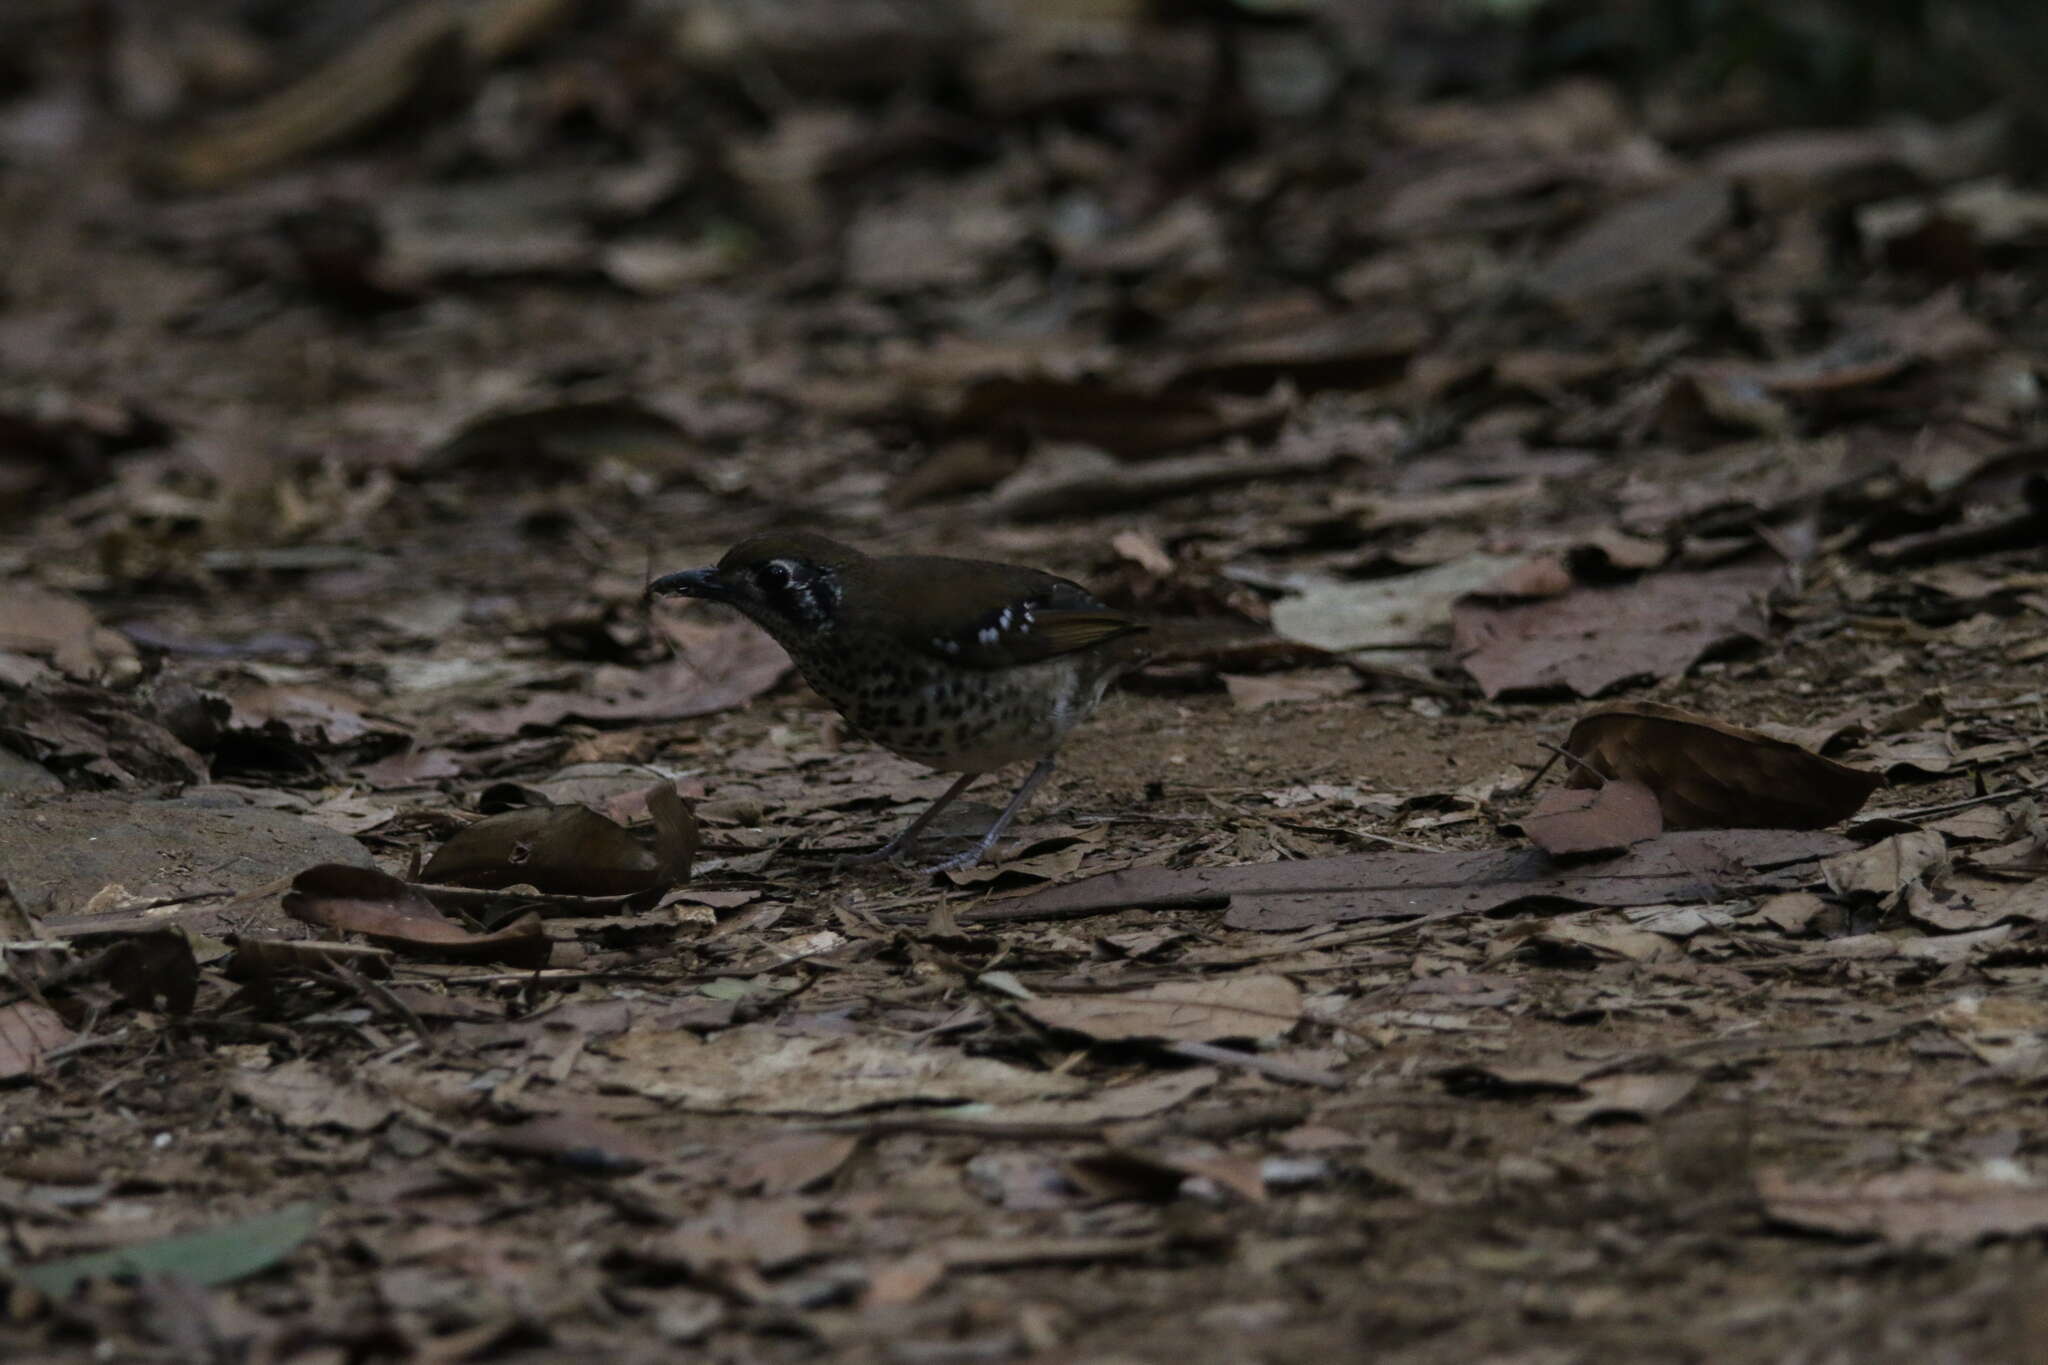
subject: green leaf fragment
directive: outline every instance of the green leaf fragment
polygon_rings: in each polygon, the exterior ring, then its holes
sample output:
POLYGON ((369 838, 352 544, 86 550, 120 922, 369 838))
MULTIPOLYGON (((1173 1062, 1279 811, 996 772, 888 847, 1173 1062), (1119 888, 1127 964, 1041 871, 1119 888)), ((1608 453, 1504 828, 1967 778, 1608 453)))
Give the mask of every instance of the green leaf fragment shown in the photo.
POLYGON ((262 1215, 206 1231, 185 1234, 15 1270, 14 1278, 57 1298, 65 1297, 86 1280, 170 1275, 201 1287, 231 1282, 267 1268, 291 1253, 316 1229, 324 1206, 314 1201, 301 1201, 262 1215))

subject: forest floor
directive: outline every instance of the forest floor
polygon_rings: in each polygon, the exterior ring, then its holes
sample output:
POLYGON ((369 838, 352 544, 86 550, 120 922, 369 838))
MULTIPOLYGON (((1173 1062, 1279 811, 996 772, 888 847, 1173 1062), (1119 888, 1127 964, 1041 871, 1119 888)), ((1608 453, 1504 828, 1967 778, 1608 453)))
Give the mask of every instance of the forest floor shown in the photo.
POLYGON ((0 1026, 0 1353, 13 1360, 1162 1362, 2035 1361, 2048 1328, 2048 1142, 2039 1119, 2048 1060, 2048 712, 2048 471, 2041 390, 2048 201, 2001 178, 1994 121, 1797 131, 1660 114, 1591 79, 1481 97, 1397 97, 1317 75, 1342 47, 1282 22, 1214 32, 1108 5, 1090 43, 918 31, 896 96, 833 87, 836 34, 751 33, 736 57, 656 7, 555 31, 458 33, 420 4, 363 37, 389 62, 468 43, 463 97, 385 108, 346 62, 192 135, 105 110, 264 48, 218 20, 116 31, 112 94, 62 66, 14 73, 0 120, 0 1026), (943 876, 830 861, 885 839, 947 782, 852 737, 756 629, 719 606, 645 602, 642 585, 767 527, 1046 566, 1153 620, 1175 647, 1112 694, 988 866, 943 876), (293 129, 374 105, 381 128, 302 150, 293 129), (1602 805, 1558 816, 1563 780, 1599 769, 1602 805))

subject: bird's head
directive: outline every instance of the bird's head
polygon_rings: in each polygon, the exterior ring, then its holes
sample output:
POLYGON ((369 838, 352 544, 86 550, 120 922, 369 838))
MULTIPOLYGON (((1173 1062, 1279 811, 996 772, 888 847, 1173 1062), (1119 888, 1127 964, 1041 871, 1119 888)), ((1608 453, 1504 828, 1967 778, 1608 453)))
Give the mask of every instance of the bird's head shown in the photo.
POLYGON ((713 566, 673 573, 654 580, 648 587, 649 596, 688 596, 729 604, 777 636, 808 635, 834 627, 843 601, 843 575, 866 558, 860 551, 808 532, 778 532, 754 536, 735 545, 713 566))

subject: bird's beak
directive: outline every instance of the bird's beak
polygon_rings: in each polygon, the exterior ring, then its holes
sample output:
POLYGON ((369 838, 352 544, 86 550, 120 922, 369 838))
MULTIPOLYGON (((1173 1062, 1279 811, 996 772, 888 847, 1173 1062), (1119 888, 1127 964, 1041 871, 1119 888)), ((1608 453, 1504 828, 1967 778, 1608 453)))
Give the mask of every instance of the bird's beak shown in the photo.
POLYGON ((647 586, 647 595, 651 597, 680 595, 724 602, 732 601, 733 594, 714 566, 677 572, 660 577, 647 586))

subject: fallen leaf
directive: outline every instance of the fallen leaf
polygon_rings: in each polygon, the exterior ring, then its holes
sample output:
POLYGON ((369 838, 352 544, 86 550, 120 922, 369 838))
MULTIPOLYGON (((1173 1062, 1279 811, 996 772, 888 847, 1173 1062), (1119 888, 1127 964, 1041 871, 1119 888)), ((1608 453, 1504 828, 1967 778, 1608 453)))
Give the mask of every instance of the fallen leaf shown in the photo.
POLYGON ((1403 307, 1318 317, 1283 328, 1270 327, 1226 339, 1191 354, 1170 358, 1159 368, 1179 387, 1262 394, 1281 378, 1289 379, 1304 393, 1328 388, 1365 389, 1390 384, 1401 377, 1411 356, 1428 342, 1436 328, 1427 314, 1403 307))
POLYGON ((1841 822, 1857 811, 1881 782, 1878 775, 1832 761, 1786 741, 1656 702, 1614 703, 1594 709, 1576 722, 1563 747, 1587 766, 1567 773, 1567 787, 1588 788, 1607 778, 1640 782, 1655 793, 1667 828, 1818 828, 1841 822))
POLYGON ((921 1298, 944 1279, 948 1263, 940 1256, 930 1251, 914 1251, 875 1267, 869 1272, 867 1288, 861 1299, 861 1307, 879 1309, 904 1306, 921 1298))
POLYGON ((64 779, 69 786, 126 788, 159 784, 176 788, 207 781, 210 774, 206 759, 156 721, 137 713, 128 699, 93 688, 60 686, 0 694, 0 743, 64 779))
POLYGON ((1888 905, 1894 902, 1909 884, 1936 879, 1947 869, 1948 857, 1944 840, 1932 831, 1915 831, 1886 838, 1867 848, 1828 859, 1821 867, 1830 889, 1843 898, 1875 899, 1888 905))
POLYGON ((139 675, 140 667, 133 645, 120 634, 100 627, 90 607, 77 597, 25 582, 11 581, 0 592, 0 650, 46 657, 63 673, 82 682, 127 682, 139 675))
POLYGON ((1699 1081, 1693 1073, 1663 1072, 1650 1074, 1621 1074, 1601 1076, 1579 1083, 1587 1098, 1553 1105, 1548 1112, 1554 1120, 1571 1126, 1606 1118, 1652 1119, 1672 1108, 1690 1096, 1699 1081))
POLYGON ((1284 597, 1272 605, 1271 625, 1277 635, 1334 651, 1412 646, 1438 641, 1452 624, 1454 602, 1481 590, 1521 562, 1517 557, 1474 553, 1436 567, 1394 577, 1318 585, 1296 596, 1284 597))
POLYGON ((1766 639, 1769 630, 1759 603, 1785 576, 1781 564, 1734 566, 1705 572, 1670 572, 1651 575, 1625 587, 1582 586, 1561 597, 1499 606, 1469 598, 1458 602, 1452 612, 1454 647, 1460 662, 1490 699, 1504 694, 1564 690, 1591 697, 1632 679, 1682 676, 1706 651, 1738 641, 1766 639))
POLYGON ((1583 856, 1616 852, 1662 833, 1665 824, 1655 793, 1639 782, 1616 777, 1592 791, 1563 789, 1547 793, 1530 813, 1518 821, 1524 835, 1554 857, 1583 856))
POLYGON ((1046 1027, 1082 1033, 1099 1040, 1148 1039, 1206 1042, 1229 1038, 1269 1039, 1284 1034, 1298 1022, 1301 1008, 1300 990, 1284 976, 1232 976, 1182 983, 1165 983, 1130 992, 1085 996, 1039 996, 1018 1005, 1023 1012, 1046 1027))
POLYGON ((1040 521, 1085 511, 1091 513, 1137 506, 1204 489, 1318 474, 1335 464, 1344 451, 1332 444, 1308 443, 1294 449, 1284 445, 1257 450, 1228 449, 1177 455, 1128 465, 1093 447, 1070 444, 1042 445, 1029 461, 994 489, 990 505, 999 516, 1016 521, 1040 521))
POLYGON ((1166 1112, 1218 1083, 1219 1073, 1212 1067, 1192 1067, 1075 1097, 979 1105, 951 1112, 950 1117, 961 1124, 984 1124, 998 1128, 1021 1126, 1052 1128, 1071 1127, 1077 1132, 1091 1131, 1107 1124, 1147 1118, 1166 1112))
POLYGON ((828 1134, 794 1134, 775 1138, 746 1150, 737 1158, 727 1177, 727 1186, 738 1191, 757 1191, 770 1199, 799 1193, 830 1178, 858 1148, 858 1138, 828 1134))
POLYGON ((577 1172, 596 1175, 628 1175, 661 1163, 670 1153, 663 1146, 644 1135, 597 1117, 574 1114, 544 1115, 516 1125, 486 1128, 470 1133, 469 1143, 512 1155, 542 1158, 577 1172))
POLYGON ((1963 994, 1934 1012, 1933 1021, 1970 1050, 1979 1060, 2003 1074, 2029 1083, 2048 1073, 2048 1001, 2027 995, 2010 993, 1985 995, 1963 994))
POLYGON ((789 1199, 738 1200, 720 1197, 702 1214, 641 1245, 642 1253, 682 1264, 697 1276, 708 1276, 736 1265, 771 1271, 809 1256, 813 1242, 802 1203, 789 1199))
POLYGON ((174 138, 153 151, 145 164, 150 175, 182 190, 213 190, 256 177, 385 120, 438 74, 445 78, 450 67, 480 71, 531 42, 565 12, 568 0, 492 0, 476 7, 408 6, 363 29, 331 58, 254 104, 174 138))
POLYGON ((603 897, 664 890, 687 877, 697 841, 696 819, 670 782, 650 788, 646 801, 656 829, 656 846, 650 851, 617 823, 580 804, 503 811, 465 827, 439 848, 419 875, 422 882, 490 889, 527 884, 544 893, 603 897))
POLYGON ((350 1080, 331 1077, 310 1060, 302 1059, 280 1065, 265 1072, 237 1072, 230 1078, 229 1089, 295 1128, 333 1127, 359 1133, 372 1131, 384 1124, 396 1111, 396 1105, 350 1080))
POLYGON ((1673 831, 1638 844, 1594 871, 1560 867, 1539 850, 1468 852, 1386 852, 1212 868, 1136 867, 1064 884, 959 915, 962 925, 1004 920, 1072 918, 1116 909, 1226 906, 1228 927, 1277 931, 1367 919, 1439 918, 1500 911, 1526 901, 1554 910, 1562 904, 1628 906, 1797 888, 1818 879, 1818 859, 1855 848, 1848 839, 1815 831, 1673 831))
POLYGON ((290 1254, 317 1229, 324 1206, 313 1202, 303 1202, 203 1232, 168 1237, 110 1251, 12 1269, 9 1274, 55 1298, 66 1298, 88 1280, 172 1276, 200 1287, 228 1283, 269 1268, 290 1254))
POLYGON ((687 1032, 638 1028, 603 1044, 599 1075, 607 1083, 698 1110, 831 1115, 885 1104, 1015 1100, 1074 1093, 1087 1087, 1076 1078, 1032 1071, 936 1045, 913 1048, 879 1040, 788 1035, 766 1026, 750 1025, 725 1030, 706 1042, 687 1032))
POLYGON ((1805 933, 1809 924, 1828 908, 1828 902, 1819 896, 1808 892, 1791 892, 1767 897, 1758 907, 1758 916, 1783 932, 1795 935, 1805 933))
POLYGON ((1358 673, 1349 668, 1330 668, 1283 674, 1244 675, 1225 673, 1219 675, 1236 707, 1242 710, 1255 710, 1278 703, 1314 701, 1342 695, 1359 690, 1361 683, 1358 673))
POLYGON ((718 630, 683 658, 645 668, 598 670, 602 684, 580 692, 543 692, 510 706, 462 713, 464 725, 484 736, 509 736, 529 727, 549 729, 571 719, 600 723, 652 722, 692 718, 742 706, 772 688, 792 667, 788 655, 763 632, 747 623, 737 622, 718 630))
POLYGON ((43 1005, 26 1000, 0 1006, 0 1081, 8 1081, 32 1074, 44 1053, 73 1039, 73 1032, 54 1011, 43 1005))
POLYGON ((370 719, 361 701, 335 688, 306 684, 242 684, 221 689, 230 707, 229 729, 236 732, 270 735, 316 752, 346 747, 370 735, 403 733, 395 725, 370 719))
POLYGON ((1558 304, 1575 304, 1622 289, 1702 274, 1708 268, 1695 249, 1729 222, 1733 211, 1732 185, 1718 176, 1700 176, 1648 195, 1617 204, 1560 244, 1527 281, 1530 290, 1558 304))
POLYGON ((1933 731, 1901 734, 1869 745, 1863 757, 1887 774, 1938 776, 1948 772, 1956 765, 1958 756, 1953 739, 1946 732, 1933 731))
POLYGON ((446 918, 420 890, 380 870, 324 863, 299 873, 282 900, 286 913, 303 922, 334 931, 360 934, 374 942, 401 951, 472 960, 496 961, 515 966, 545 966, 553 950, 540 917, 530 913, 488 934, 477 934, 446 918))
POLYGON ((688 469, 697 458, 698 446, 675 420, 635 400, 626 398, 551 404, 472 419, 426 456, 422 471, 431 475, 458 470, 480 470, 501 476, 508 470, 548 472, 558 477, 578 476, 606 461, 668 475, 688 469))
POLYGON ((1505 951, 1515 951, 1525 945, 1546 945, 1602 960, 1645 962, 1673 961, 1683 956, 1683 950, 1669 938, 1643 929, 1579 917, 1558 917, 1526 939, 1497 941, 1499 948, 1505 951))
POLYGON ((1856 1181, 1825 1184, 1793 1180, 1782 1172, 1760 1172, 1757 1184, 1768 1216, 1795 1227, 1849 1237, 1875 1237, 1897 1247, 1953 1251, 1994 1236, 2015 1237, 2048 1229, 2048 1188, 2012 1173, 1971 1173, 1913 1167, 1856 1181))

